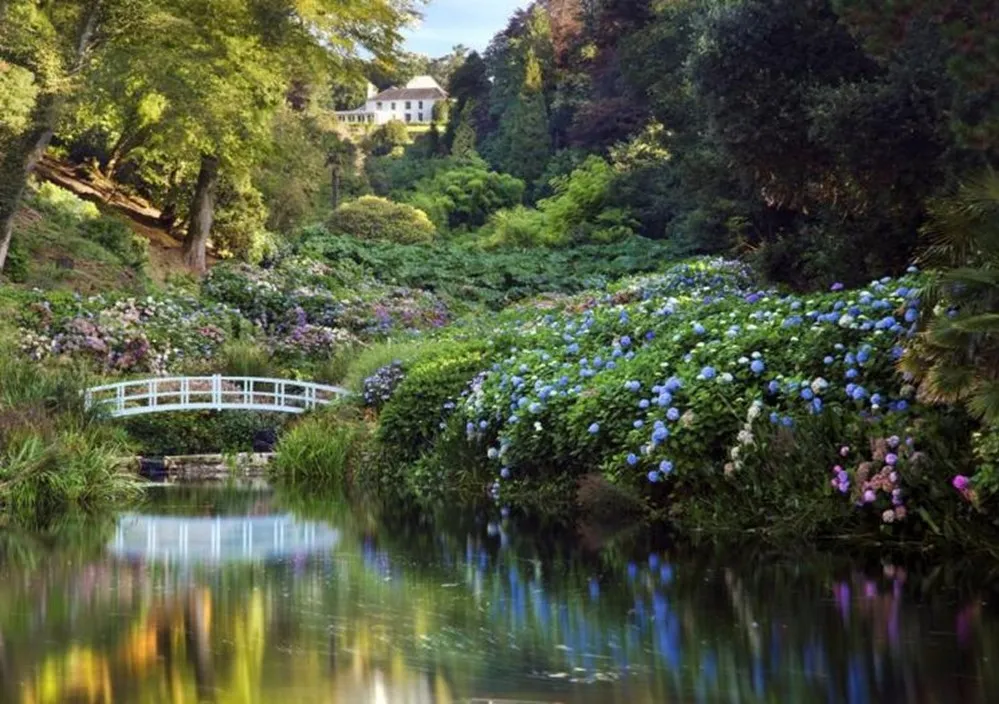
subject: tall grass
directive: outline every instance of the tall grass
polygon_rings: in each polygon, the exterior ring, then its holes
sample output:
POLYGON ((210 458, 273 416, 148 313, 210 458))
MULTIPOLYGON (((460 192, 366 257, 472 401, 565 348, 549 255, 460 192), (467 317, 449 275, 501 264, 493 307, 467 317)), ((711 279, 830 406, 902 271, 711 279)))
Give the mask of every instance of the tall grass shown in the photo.
POLYGON ((273 361, 271 354, 265 347, 254 341, 245 339, 237 339, 227 343, 222 350, 223 368, 224 373, 231 376, 260 377, 266 378, 274 376, 276 366, 273 361))
POLYGON ((273 468, 278 478, 293 483, 305 483, 319 485, 339 484, 344 485, 351 483, 354 466, 364 455, 369 433, 364 423, 350 412, 344 409, 334 409, 308 416, 284 433, 275 449, 273 468))
POLYGON ((123 431, 104 423, 96 414, 85 412, 81 391, 87 383, 86 375, 78 368, 62 367, 50 369, 19 359, 0 345, 0 512, 22 521, 36 523, 45 522, 75 508, 94 511, 134 499, 138 492, 138 481, 123 462, 131 453, 123 431))

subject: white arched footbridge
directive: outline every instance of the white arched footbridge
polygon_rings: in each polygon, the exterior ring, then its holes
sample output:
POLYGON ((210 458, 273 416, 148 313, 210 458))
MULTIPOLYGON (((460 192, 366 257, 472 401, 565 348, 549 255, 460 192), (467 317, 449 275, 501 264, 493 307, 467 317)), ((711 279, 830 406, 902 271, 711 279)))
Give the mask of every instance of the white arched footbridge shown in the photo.
POLYGON ((352 395, 346 389, 309 382, 255 377, 235 377, 215 375, 206 377, 166 377, 127 381, 90 388, 84 392, 86 408, 104 410, 114 417, 126 417, 161 412, 203 410, 244 410, 298 414, 333 403, 338 398, 352 395))

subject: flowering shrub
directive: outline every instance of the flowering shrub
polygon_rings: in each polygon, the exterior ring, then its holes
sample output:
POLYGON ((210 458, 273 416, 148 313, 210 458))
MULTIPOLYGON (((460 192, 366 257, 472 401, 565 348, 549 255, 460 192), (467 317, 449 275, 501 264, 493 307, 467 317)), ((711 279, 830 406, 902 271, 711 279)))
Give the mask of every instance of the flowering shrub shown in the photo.
POLYGON ((395 361, 390 364, 378 369, 375 374, 365 379, 363 383, 363 397, 366 406, 373 408, 381 408, 391 397, 396 388, 405 376, 402 363, 399 361, 395 361))
POLYGON ((234 308, 273 337, 283 337, 292 329, 306 324, 339 330, 366 339, 383 337, 393 332, 430 329, 442 326, 450 320, 449 312, 442 302, 430 292, 382 285, 363 276, 363 272, 351 267, 333 267, 312 259, 293 257, 283 261, 273 268, 266 269, 245 265, 224 265, 213 268, 202 286, 206 297, 234 308))
MULTIPOLYGON (((913 449, 913 439, 909 438, 903 443, 897 435, 886 438, 877 438, 870 441, 870 456, 865 458, 851 471, 844 469, 843 465, 836 465, 833 469, 832 485, 839 493, 850 496, 858 507, 872 507, 883 523, 888 524, 904 520, 908 512, 905 502, 903 482, 907 469, 926 461, 926 457, 913 449)), ((840 451, 846 465, 851 454, 850 446, 843 446, 840 451)))
MULTIPOLYGON (((547 303, 547 310, 519 309, 516 315, 503 314, 477 332, 487 338, 489 353, 467 391, 437 425, 459 436, 493 475, 488 490, 497 496, 520 481, 596 471, 640 489, 660 501, 678 493, 705 492, 707 486, 749 481, 747 464, 772 466, 779 445, 793 447, 806 426, 815 458, 797 470, 823 482, 828 500, 844 491, 867 512, 874 506, 880 523, 903 523, 908 511, 905 482, 911 471, 919 475, 921 493, 925 482, 947 488, 946 482, 917 469, 929 461, 906 442, 896 448, 886 428, 912 428, 913 443, 921 443, 920 421, 933 412, 918 401, 910 378, 896 371, 896 363, 920 316, 921 275, 914 269, 901 279, 881 279, 864 288, 798 296, 759 287, 744 265, 715 259, 703 259, 674 266, 664 273, 631 280, 597 293, 547 303), (824 458, 834 456, 843 443, 858 447, 874 442, 869 458, 842 458, 830 486, 824 458)), ((383 441, 406 445, 392 436, 393 424, 413 415, 398 413, 394 397, 385 407, 392 415, 382 418, 383 441)))
POLYGON ((101 296, 52 301, 37 297, 22 317, 21 351, 35 361, 51 357, 68 357, 88 359, 100 370, 119 373, 141 372, 163 374, 187 360, 211 358, 218 353, 229 334, 234 312, 223 306, 206 306, 192 297, 177 294, 163 298, 124 298, 115 300, 101 296))

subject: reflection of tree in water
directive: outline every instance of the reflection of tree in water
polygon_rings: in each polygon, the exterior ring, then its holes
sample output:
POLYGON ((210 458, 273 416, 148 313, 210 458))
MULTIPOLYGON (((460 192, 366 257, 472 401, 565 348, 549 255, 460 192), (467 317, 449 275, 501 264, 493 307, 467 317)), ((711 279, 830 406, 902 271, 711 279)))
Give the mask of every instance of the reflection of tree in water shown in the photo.
MULTIPOLYGON (((478 513, 452 512, 444 522, 329 501, 300 515, 326 520, 344 536, 335 550, 284 561, 201 566, 37 559, 36 565, 0 570, 0 628, 4 701, 61 701, 53 683, 60 681, 98 702, 106 681, 117 701, 139 701, 167 691, 175 701, 269 702, 291 697, 304 701, 445 701, 456 695, 637 704, 666 700, 747 701, 936 701, 986 702, 999 683, 999 674, 987 665, 999 640, 993 613, 979 605, 988 592, 934 581, 933 571, 818 557, 750 559, 708 551, 639 550, 622 540, 598 554, 584 551, 554 528, 478 513)), ((274 511, 289 508, 275 499, 274 511)))

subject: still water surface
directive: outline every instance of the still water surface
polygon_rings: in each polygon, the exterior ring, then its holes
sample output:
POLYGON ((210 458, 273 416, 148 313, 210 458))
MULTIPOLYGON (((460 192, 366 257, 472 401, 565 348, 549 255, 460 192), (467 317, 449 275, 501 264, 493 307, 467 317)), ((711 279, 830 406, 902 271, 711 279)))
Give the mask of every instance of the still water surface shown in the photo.
POLYGON ((439 516, 333 499, 307 502, 266 491, 167 488, 155 491, 141 510, 98 524, 73 525, 46 536, 3 535, 0 539, 0 700, 7 702, 413 703, 486 701, 614 703, 677 702, 999 702, 999 618, 987 578, 950 567, 904 567, 886 560, 858 561, 815 556, 728 555, 652 544, 645 535, 603 535, 585 527, 562 528, 484 511, 442 510, 439 516))

